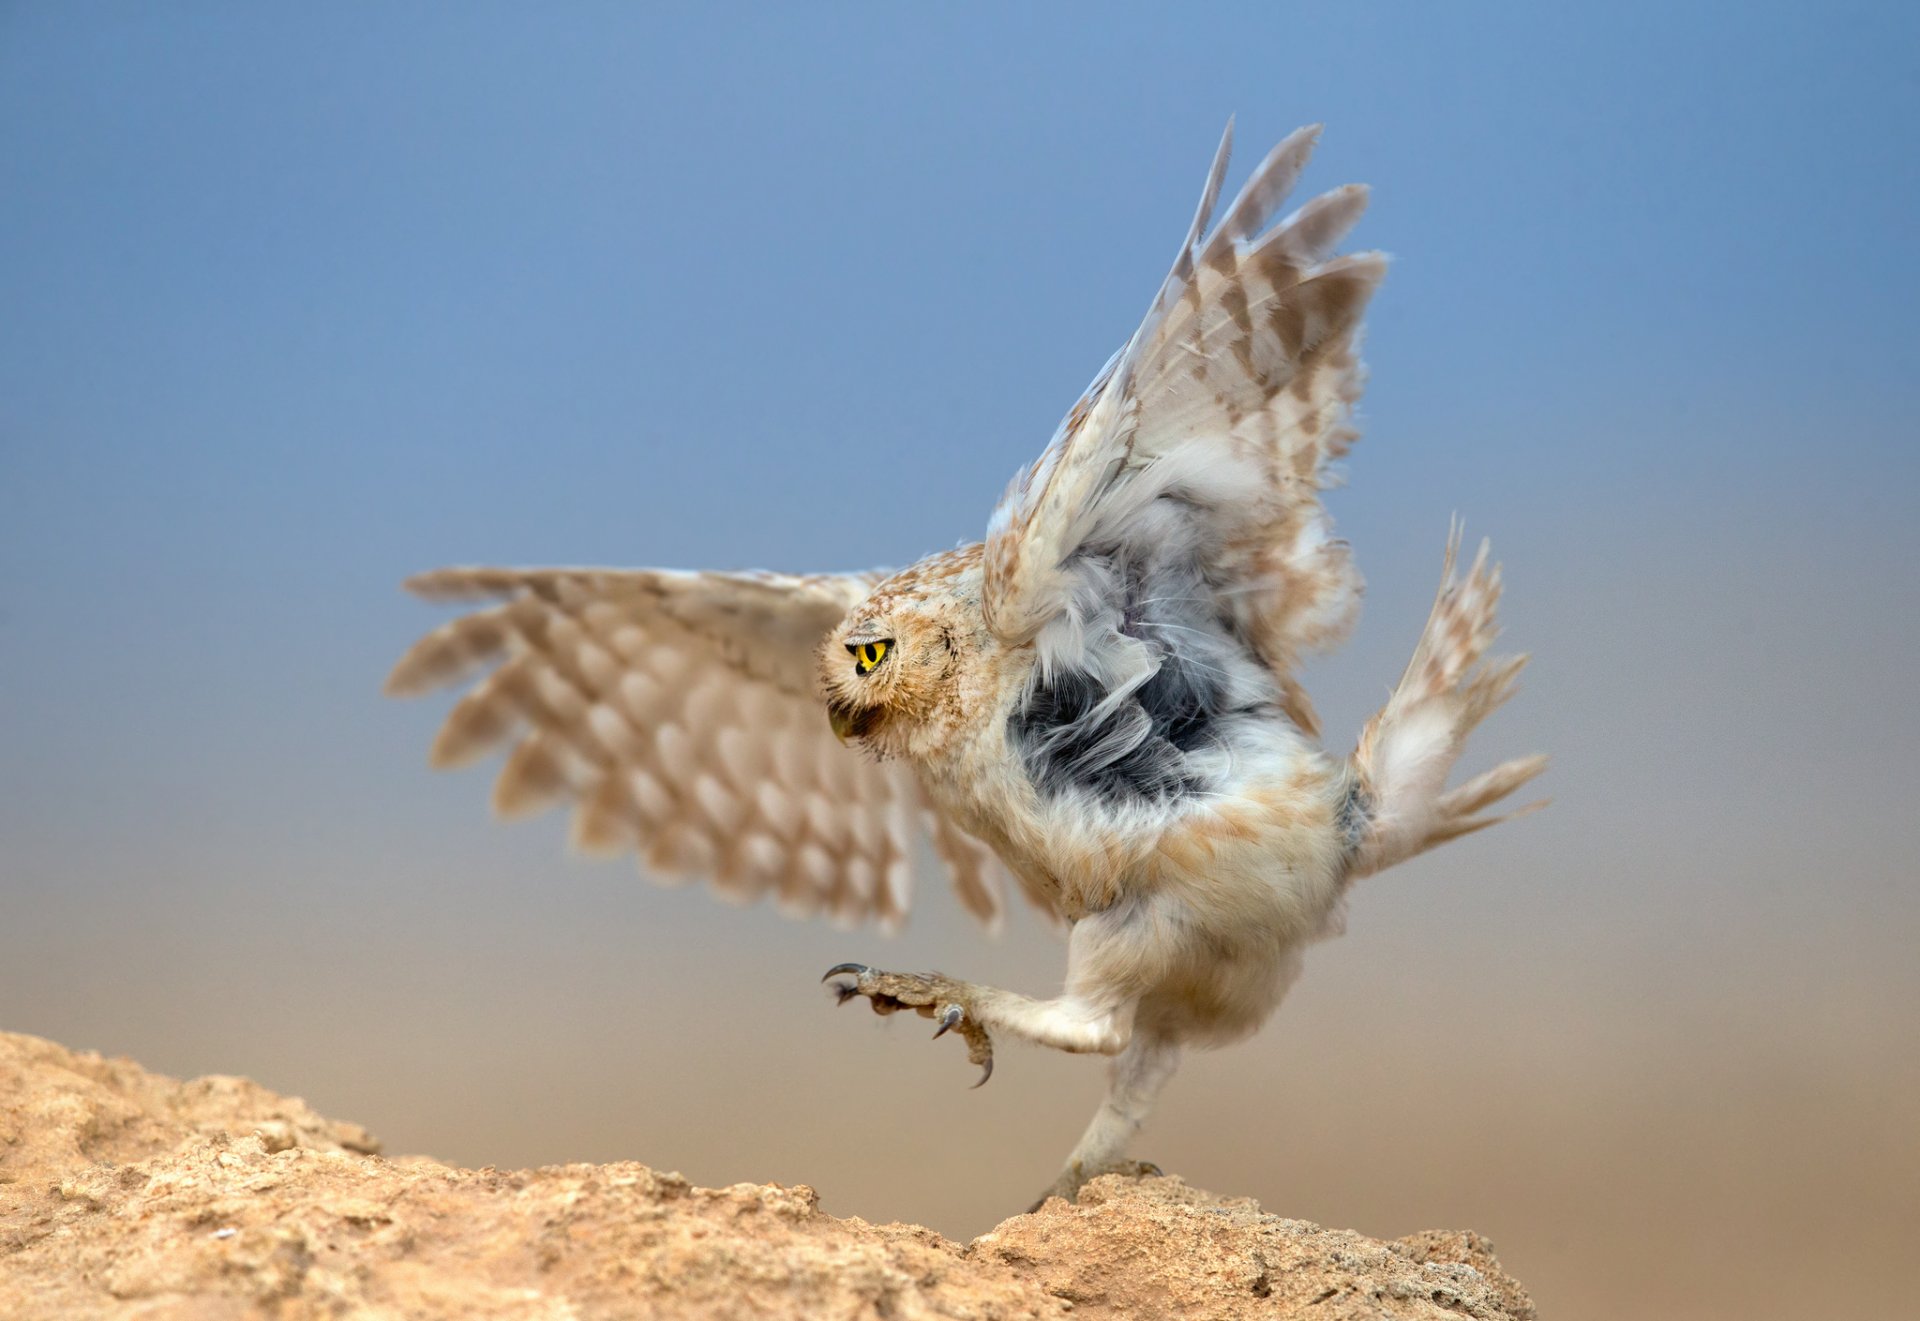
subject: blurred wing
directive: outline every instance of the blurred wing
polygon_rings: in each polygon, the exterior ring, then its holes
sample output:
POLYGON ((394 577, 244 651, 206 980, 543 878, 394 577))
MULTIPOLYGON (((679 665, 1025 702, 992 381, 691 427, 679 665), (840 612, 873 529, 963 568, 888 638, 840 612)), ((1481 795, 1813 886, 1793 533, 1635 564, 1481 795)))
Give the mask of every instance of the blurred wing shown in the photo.
POLYGON ((1364 380, 1357 349, 1363 311, 1387 264, 1378 252, 1329 258, 1365 207, 1366 189, 1351 185, 1318 197, 1272 228, 1267 223, 1293 186, 1318 139, 1318 125, 1291 134, 1262 163, 1203 243, 1222 181, 1232 138, 1228 125, 1185 243, 1141 326, 1076 403, 1037 462, 1015 482, 996 510, 987 542, 985 608, 994 633, 1010 643, 1039 639, 1044 653, 1080 635, 1075 592, 1094 580, 1080 570, 1089 556, 1125 557, 1148 537, 1164 544, 1171 535, 1193 555, 1227 625, 1282 677, 1302 723, 1312 728, 1313 714, 1288 677, 1301 652, 1338 643, 1355 617, 1362 584, 1345 544, 1333 539, 1319 493, 1356 436, 1349 419, 1364 380))
POLYGON ((837 744, 814 690, 817 643, 868 591, 878 575, 791 576, 635 570, 452 568, 415 577, 408 590, 433 601, 498 601, 427 634, 400 660, 385 685, 391 695, 416 695, 485 672, 450 712, 430 752, 434 767, 460 767, 503 745, 512 747, 494 785, 493 809, 511 819, 571 799, 573 845, 589 855, 636 851, 655 872, 708 877, 723 897, 744 905, 771 893, 790 916, 823 913, 848 925, 870 917, 891 928, 906 916, 915 857, 926 842, 945 862, 965 906, 992 927, 1003 916, 1003 874, 986 847, 934 812, 909 767, 871 762, 837 744))

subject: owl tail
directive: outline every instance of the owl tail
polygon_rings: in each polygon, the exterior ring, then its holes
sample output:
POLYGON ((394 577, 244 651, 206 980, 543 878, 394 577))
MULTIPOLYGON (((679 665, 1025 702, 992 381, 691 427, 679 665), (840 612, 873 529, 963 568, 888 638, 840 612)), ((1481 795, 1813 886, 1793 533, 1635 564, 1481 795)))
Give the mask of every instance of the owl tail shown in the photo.
POLYGON ((1484 813, 1540 774, 1549 760, 1543 754, 1507 761, 1448 791, 1444 785, 1472 730, 1512 695, 1527 655, 1481 659, 1499 631, 1496 618, 1501 589, 1500 568, 1488 565, 1488 544, 1483 542, 1463 581, 1454 578, 1461 531, 1457 523, 1450 531, 1441 585, 1432 611, 1406 671, 1385 705, 1366 725, 1351 760, 1348 820, 1353 849, 1349 877, 1369 875, 1452 839, 1547 806, 1545 799, 1495 816, 1484 813))

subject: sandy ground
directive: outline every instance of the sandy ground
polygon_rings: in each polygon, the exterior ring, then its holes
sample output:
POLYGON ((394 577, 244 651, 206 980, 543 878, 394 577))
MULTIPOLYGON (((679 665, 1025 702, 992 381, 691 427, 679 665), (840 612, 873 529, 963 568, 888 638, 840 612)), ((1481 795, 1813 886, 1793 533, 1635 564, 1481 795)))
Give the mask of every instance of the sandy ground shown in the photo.
POLYGON ((515 1171, 458 1169, 424 1157, 386 1158, 372 1135, 242 1078, 217 1076, 182 1082, 30 1036, 0 1034, 0 1310, 10 1317, 668 1317, 951 1318, 1312 1316, 1319 1321, 1466 1317, 1502 1321, 1534 1317, 1532 1304, 1476 1234, 1440 1230, 1386 1242, 1264 1213, 1252 1200, 1216 1197, 1170 1177, 1095 1180, 1074 1206, 1056 1199, 961 1246, 922 1226, 825 1215, 811 1187, 749 1184, 706 1190, 633 1161, 515 1171))

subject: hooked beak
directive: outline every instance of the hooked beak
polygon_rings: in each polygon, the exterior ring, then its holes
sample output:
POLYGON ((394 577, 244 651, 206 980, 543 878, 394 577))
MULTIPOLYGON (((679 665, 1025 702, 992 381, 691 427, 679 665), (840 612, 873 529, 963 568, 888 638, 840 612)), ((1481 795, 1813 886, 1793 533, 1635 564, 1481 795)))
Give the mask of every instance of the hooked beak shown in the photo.
POLYGON ((844 745, 850 738, 861 738, 872 732, 881 719, 881 712, 877 707, 856 708, 835 704, 828 707, 828 718, 830 727, 838 740, 844 745))

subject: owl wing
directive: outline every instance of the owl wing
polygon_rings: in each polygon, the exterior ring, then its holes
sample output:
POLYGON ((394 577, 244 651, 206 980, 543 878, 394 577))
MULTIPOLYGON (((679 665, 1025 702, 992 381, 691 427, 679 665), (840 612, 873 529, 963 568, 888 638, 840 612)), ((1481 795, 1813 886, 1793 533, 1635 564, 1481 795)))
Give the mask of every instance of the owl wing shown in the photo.
POLYGON ((1357 438, 1350 419, 1364 380, 1357 350, 1362 314, 1387 265, 1382 253, 1329 256, 1366 206, 1366 189, 1350 185, 1315 198, 1276 226, 1267 224, 1296 181, 1318 139, 1318 125, 1296 131, 1267 156, 1204 242, 1232 143, 1229 123, 1186 238, 1142 325, 1098 375, 1061 424, 1045 451, 1002 497, 989 529, 983 606, 994 633, 1012 644, 1038 639, 1042 648, 1084 645, 1075 594, 1092 580, 1080 571, 1089 556, 1124 555, 1144 539, 1176 536, 1190 549, 1227 625, 1277 673, 1298 721, 1312 732, 1318 722, 1290 675, 1301 653, 1340 642, 1356 615, 1362 583, 1345 543, 1335 540, 1318 493, 1331 482, 1329 468, 1357 438))
POLYGON ((464 766, 501 746, 511 747, 493 788, 493 810, 509 819, 572 800, 572 844, 589 855, 636 851, 656 874, 708 877, 721 896, 744 905, 770 894, 789 915, 824 914, 849 926, 869 916, 892 928, 906 916, 916 856, 930 849, 944 862, 965 907, 992 927, 1003 917, 1004 873, 987 847, 935 811, 908 767, 868 761, 836 743, 814 689, 817 645, 880 575, 793 576, 640 570, 451 568, 409 579, 407 589, 429 600, 494 603, 436 628, 407 651, 386 681, 389 695, 414 695, 480 675, 453 707, 431 748, 432 765, 464 766))

